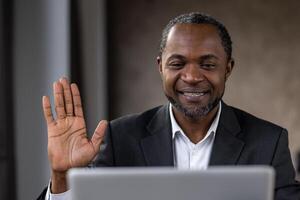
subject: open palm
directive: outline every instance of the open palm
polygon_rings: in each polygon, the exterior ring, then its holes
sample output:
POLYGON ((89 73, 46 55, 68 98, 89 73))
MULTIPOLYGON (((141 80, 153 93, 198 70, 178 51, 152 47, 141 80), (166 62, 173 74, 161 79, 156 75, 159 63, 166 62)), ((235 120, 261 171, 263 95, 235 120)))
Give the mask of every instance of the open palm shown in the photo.
POLYGON ((52 171, 64 172, 73 167, 79 167, 88 165, 99 151, 101 142, 103 138, 107 123, 106 121, 101 121, 98 125, 91 139, 91 141, 87 136, 85 121, 83 115, 82 107, 79 90, 76 84, 69 84, 67 78, 63 78, 53 84, 54 94, 54 100, 56 116, 54 120, 51 110, 51 105, 48 96, 43 96, 43 108, 48 130, 48 154, 52 171))

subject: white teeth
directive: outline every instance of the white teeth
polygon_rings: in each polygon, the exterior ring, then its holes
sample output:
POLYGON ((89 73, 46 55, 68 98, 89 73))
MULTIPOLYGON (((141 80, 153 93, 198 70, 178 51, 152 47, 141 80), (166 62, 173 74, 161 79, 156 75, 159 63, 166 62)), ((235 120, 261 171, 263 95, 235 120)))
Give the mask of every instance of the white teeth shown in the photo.
POLYGON ((185 92, 183 93, 185 96, 189 96, 196 97, 202 96, 206 93, 200 92, 202 93, 194 92, 185 92))

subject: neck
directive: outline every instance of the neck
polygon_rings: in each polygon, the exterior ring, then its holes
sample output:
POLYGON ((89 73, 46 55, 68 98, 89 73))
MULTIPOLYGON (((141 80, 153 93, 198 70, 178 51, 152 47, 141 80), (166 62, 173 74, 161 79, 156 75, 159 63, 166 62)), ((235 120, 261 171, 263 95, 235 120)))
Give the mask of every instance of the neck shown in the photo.
POLYGON ((217 113, 219 108, 219 104, 214 108, 206 115, 196 119, 188 117, 181 112, 176 109, 177 108, 172 107, 175 119, 188 138, 195 144, 202 140, 205 136, 215 117, 217 113))

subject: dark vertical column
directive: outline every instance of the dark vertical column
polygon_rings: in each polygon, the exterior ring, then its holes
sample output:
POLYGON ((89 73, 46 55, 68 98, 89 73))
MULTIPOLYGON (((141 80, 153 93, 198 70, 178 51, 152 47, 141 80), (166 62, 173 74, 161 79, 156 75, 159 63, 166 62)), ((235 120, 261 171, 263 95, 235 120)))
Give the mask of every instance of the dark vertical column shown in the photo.
POLYGON ((13 84, 12 75, 12 69, 13 61, 12 57, 13 35, 13 0, 0 0, 0 44, 0 112, 0 186, 0 199, 8 199, 13 200, 17 197, 15 196, 16 186, 15 182, 14 149, 14 140, 13 117, 13 99, 12 82, 13 84))
POLYGON ((70 3, 70 71, 72 82, 76 82, 79 86, 81 93, 83 104, 88 130, 89 133, 92 133, 97 124, 99 119, 107 118, 107 96, 108 96, 106 88, 107 83, 106 68, 106 25, 105 20, 107 19, 106 14, 106 6, 105 2, 96 0, 86 1, 72 0, 70 3))
POLYGON ((81 35, 80 18, 79 5, 78 0, 74 0, 70 1, 70 59, 71 81, 77 83, 79 87, 81 90, 82 78, 81 74, 82 72, 81 68, 82 64, 81 55, 82 55, 81 48, 81 40, 80 42, 81 35))
MULTIPOLYGON (((83 97, 84 91, 83 92, 84 87, 83 74, 82 76, 83 70, 82 68, 83 64, 82 58, 81 29, 81 17, 79 8, 79 4, 78 0, 74 0, 70 1, 70 66, 70 76, 70 81, 75 83, 78 85, 81 95, 81 97, 83 97)), ((85 98, 81 98, 83 106, 85 109, 85 98)), ((87 112, 83 108, 84 113, 87 112)))
POLYGON ((113 40, 114 36, 112 35, 115 33, 114 14, 115 10, 114 7, 115 1, 111 0, 107 0, 106 3, 107 16, 106 17, 106 27, 107 33, 106 31, 107 45, 107 84, 108 88, 107 92, 108 112, 108 119, 111 120, 115 118, 116 118, 114 106, 116 103, 115 96, 116 88, 115 86, 116 82, 115 82, 113 74, 115 74, 116 63, 115 62, 115 53, 116 49, 113 40))
POLYGON ((297 158, 297 173, 299 176, 300 178, 300 151, 298 151, 297 158))

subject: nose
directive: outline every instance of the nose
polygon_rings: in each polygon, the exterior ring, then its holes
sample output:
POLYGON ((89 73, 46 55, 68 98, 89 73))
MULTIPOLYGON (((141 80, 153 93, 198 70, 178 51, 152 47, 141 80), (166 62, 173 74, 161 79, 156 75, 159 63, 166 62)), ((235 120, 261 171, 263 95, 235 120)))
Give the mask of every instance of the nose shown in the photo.
POLYGON ((204 76, 200 69, 198 65, 192 64, 188 64, 182 72, 181 79, 185 82, 191 84, 196 84, 204 80, 204 76))

